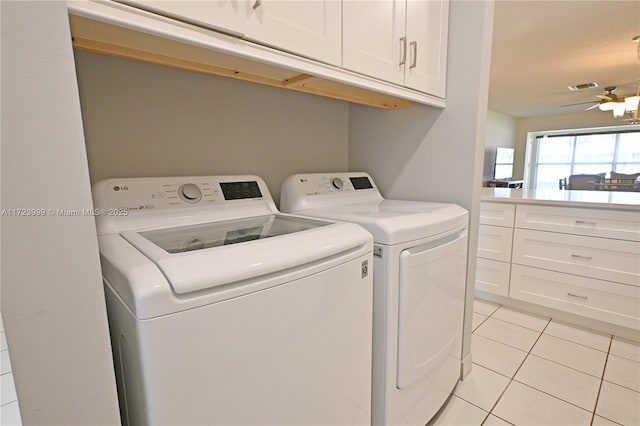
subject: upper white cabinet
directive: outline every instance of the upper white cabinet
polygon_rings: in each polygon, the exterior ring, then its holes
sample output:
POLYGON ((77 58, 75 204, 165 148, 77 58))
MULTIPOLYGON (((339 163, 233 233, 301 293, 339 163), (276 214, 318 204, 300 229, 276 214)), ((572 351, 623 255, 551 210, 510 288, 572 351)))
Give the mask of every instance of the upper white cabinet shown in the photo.
POLYGON ((223 31, 238 35, 242 35, 245 30, 245 18, 247 10, 247 0, 210 0, 206 1, 198 0, 118 0, 122 3, 127 4, 159 14, 197 24, 198 25, 223 31))
POLYGON ((244 38, 324 62, 339 66, 341 65, 341 2, 334 0, 307 0, 303 1, 271 0, 252 0, 249 4, 249 11, 245 29, 244 38))
POLYGON ((120 0, 120 2, 176 19, 240 36, 245 39, 334 65, 341 66, 341 2, 334 0, 306 0, 302 1, 280 0, 120 0))
POLYGON ((443 98, 445 97, 449 5, 448 0, 389 0, 375 1, 343 0, 343 67, 351 70, 399 84, 443 98))

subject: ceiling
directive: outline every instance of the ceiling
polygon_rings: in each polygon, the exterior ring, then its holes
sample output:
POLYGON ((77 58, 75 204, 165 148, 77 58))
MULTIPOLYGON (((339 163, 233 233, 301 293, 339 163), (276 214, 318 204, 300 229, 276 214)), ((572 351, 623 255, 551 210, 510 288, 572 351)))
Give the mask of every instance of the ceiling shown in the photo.
MULTIPOLYGON (((604 86, 617 86, 616 95, 635 94, 640 76, 640 67, 636 44, 631 41, 632 37, 640 34, 640 1, 528 1, 498 0, 495 7, 494 26, 489 95, 489 109, 517 118, 580 112, 592 105, 587 104, 570 107, 559 107, 562 105, 599 100, 594 95, 605 93, 604 86), (596 81, 599 87, 575 92, 570 92, 566 86, 596 81)), ((598 114, 612 114, 595 109, 589 113, 598 114)))

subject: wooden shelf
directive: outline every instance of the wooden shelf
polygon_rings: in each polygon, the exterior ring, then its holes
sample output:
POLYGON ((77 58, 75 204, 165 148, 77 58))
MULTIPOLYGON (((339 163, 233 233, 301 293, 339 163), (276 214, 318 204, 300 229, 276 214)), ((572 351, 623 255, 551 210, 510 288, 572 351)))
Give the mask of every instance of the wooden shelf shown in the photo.
POLYGON ((118 25, 71 14, 70 22, 74 48, 81 50, 210 74, 312 94, 385 109, 391 109, 417 104, 414 101, 324 78, 269 64, 224 52, 218 51, 123 27, 118 25))

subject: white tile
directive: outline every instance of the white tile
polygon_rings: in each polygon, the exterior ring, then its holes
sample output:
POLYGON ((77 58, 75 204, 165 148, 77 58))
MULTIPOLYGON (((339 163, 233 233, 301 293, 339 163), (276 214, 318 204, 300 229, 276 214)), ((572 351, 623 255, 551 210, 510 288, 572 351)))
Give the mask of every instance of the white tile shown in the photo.
POLYGON ((472 330, 475 330, 482 322, 488 318, 488 316, 484 315, 475 312, 473 313, 472 326, 472 330))
POLYGON ((544 331, 545 334, 548 334, 603 351, 608 353, 611 336, 606 334, 585 329, 581 327, 552 320, 544 331))
POLYGON ((614 336, 611 345, 610 353, 614 354, 618 356, 632 360, 640 363, 640 343, 620 338, 621 337, 614 336))
POLYGON ((0 374, 4 374, 10 372, 11 370, 11 366, 8 349, 3 351, 0 351, 0 374))
POLYGON ((471 346, 472 360, 474 364, 478 364, 492 370, 509 377, 513 376, 527 355, 528 353, 473 333, 471 346))
POLYGON ((0 376, 0 405, 4 405, 11 402, 17 400, 15 385, 12 373, 8 373, 0 376))
POLYGON ((640 393, 605 381, 603 381, 596 411, 596 414, 618 423, 626 425, 636 425, 640 424, 640 393))
POLYGON ((592 416, 590 412, 582 409, 520 383, 514 381, 510 383, 505 393, 491 413, 513 424, 521 426, 541 426, 570 425, 574 426, 583 425, 589 425, 592 416))
POLYGON ((488 417, 483 424, 483 426, 508 426, 512 424, 507 422, 506 421, 495 416, 491 414, 488 417))
POLYGON ((596 415, 593 419, 592 424, 592 426, 619 426, 619 424, 604 418, 596 415))
POLYGON ((489 316, 501 306, 498 304, 478 299, 474 299, 473 311, 480 314, 484 315, 489 316))
POLYGON ((480 426, 488 413, 473 405, 453 395, 449 400, 444 407, 435 418, 428 423, 429 426, 434 426, 438 425, 447 426, 455 425, 460 426, 480 426))
POLYGON ((22 424, 19 410, 19 406, 17 401, 8 404, 0 407, 0 425, 5 426, 21 426, 22 424))
POLYGON ((590 411, 594 410, 600 385, 600 379, 542 358, 533 355, 529 355, 516 375, 514 379, 536 389, 554 396, 565 401, 590 411))
POLYGON ((604 380, 632 389, 636 391, 640 392, 640 363, 616 356, 617 355, 609 355, 604 376, 604 380))
POLYGON ((549 322, 550 318, 537 315, 517 310, 502 306, 492 315, 492 318, 498 319, 538 331, 542 331, 549 322))
POLYGON ((476 364, 472 366, 472 370, 466 379, 458 383, 453 393, 463 399, 487 411, 491 410, 508 384, 510 380, 509 378, 476 364))
POLYGON ((8 350, 8 347, 5 333, 4 332, 0 332, 0 351, 7 350, 8 350))
POLYGON ((601 378, 604 370, 607 354, 601 351, 546 334, 543 334, 530 352, 541 357, 578 370, 591 375, 601 378))
POLYGON ((529 351, 534 344, 540 333, 520 326, 492 318, 488 318, 474 333, 497 341, 524 351, 529 351))

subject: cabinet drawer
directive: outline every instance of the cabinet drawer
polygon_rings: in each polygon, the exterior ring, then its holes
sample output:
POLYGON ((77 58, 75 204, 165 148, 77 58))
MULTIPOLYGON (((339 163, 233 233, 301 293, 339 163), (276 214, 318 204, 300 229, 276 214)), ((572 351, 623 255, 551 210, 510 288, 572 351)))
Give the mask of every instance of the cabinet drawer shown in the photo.
POLYGON ((634 329, 640 329, 640 287, 637 287, 605 281, 517 265, 512 265, 509 297, 545 306, 634 329))
POLYGON ((488 202, 481 202, 480 213, 480 224, 513 227, 515 212, 515 205, 511 204, 488 202))
POLYGON ((510 263, 478 258, 477 260, 475 286, 475 289, 507 297, 509 291, 510 263))
POLYGON ((516 212, 515 227, 520 228, 566 233, 580 235, 602 237, 636 241, 640 241, 640 216, 639 212, 621 211, 606 209, 593 209, 556 207, 529 205, 519 205, 516 212))
POLYGON ((509 262, 511 258, 512 237, 513 229, 498 226, 480 225, 479 227, 478 244, 478 251, 477 256, 481 258, 509 262))
POLYGON ((513 263, 617 282, 636 286, 640 286, 640 246, 637 242, 616 240, 519 229, 515 229, 514 234, 513 257, 513 263))

